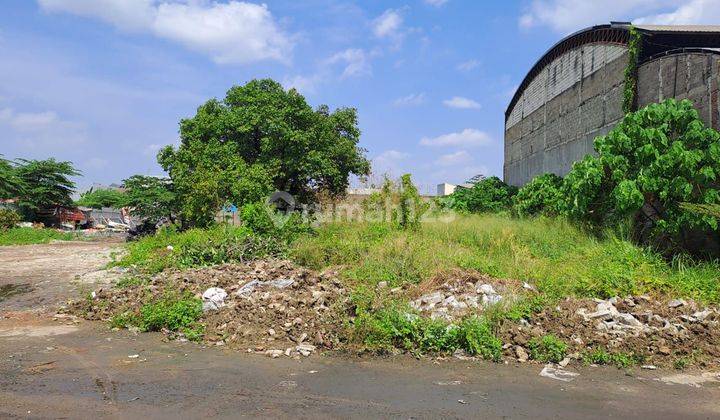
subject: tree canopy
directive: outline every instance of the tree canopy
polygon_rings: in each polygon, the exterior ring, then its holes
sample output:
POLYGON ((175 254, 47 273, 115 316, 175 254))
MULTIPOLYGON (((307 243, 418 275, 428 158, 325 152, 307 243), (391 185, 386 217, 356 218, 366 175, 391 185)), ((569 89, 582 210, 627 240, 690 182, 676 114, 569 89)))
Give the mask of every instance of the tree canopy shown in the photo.
POLYGON ((156 223, 163 219, 173 220, 176 213, 177 201, 177 197, 174 191, 173 185, 171 179, 149 176, 135 175, 123 181, 123 186, 125 189, 126 200, 125 204, 131 208, 131 213, 135 216, 143 218, 152 223, 156 223))
POLYGON ((68 206, 73 204, 71 196, 75 189, 75 183, 69 178, 82 174, 76 170, 71 162, 63 161, 57 161, 53 158, 45 160, 34 160, 18 159, 14 171, 20 182, 21 188, 18 204, 23 211, 34 211, 59 205, 68 206))
POLYGON ((251 81, 245 85, 232 87, 223 100, 212 99, 199 107, 195 116, 180 122, 180 148, 165 147, 158 155, 159 162, 170 175, 179 198, 182 216, 191 224, 201 226, 211 223, 217 210, 228 201, 238 206, 266 198, 273 190, 288 191, 300 203, 312 203, 320 192, 333 196, 342 196, 347 188, 350 174, 363 175, 369 173, 370 166, 363 149, 358 147, 360 133, 357 123, 357 111, 351 108, 341 108, 332 112, 324 105, 313 110, 295 89, 286 90, 277 82, 267 79, 251 81))
POLYGON ((127 194, 117 189, 92 189, 80 195, 80 199, 75 203, 79 206, 94 208, 99 209, 106 207, 117 208, 121 208, 127 206, 127 194))

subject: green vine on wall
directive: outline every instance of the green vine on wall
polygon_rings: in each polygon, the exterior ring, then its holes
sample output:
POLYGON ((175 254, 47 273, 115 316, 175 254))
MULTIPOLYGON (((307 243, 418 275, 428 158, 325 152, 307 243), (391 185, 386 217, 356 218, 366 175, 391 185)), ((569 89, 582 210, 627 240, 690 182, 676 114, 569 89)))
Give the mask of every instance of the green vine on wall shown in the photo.
POLYGON ((623 112, 626 114, 633 111, 635 107, 635 103, 637 88, 637 70, 641 47, 641 34, 635 27, 631 26, 630 29, 630 39, 628 45, 628 63, 624 75, 624 89, 623 112))

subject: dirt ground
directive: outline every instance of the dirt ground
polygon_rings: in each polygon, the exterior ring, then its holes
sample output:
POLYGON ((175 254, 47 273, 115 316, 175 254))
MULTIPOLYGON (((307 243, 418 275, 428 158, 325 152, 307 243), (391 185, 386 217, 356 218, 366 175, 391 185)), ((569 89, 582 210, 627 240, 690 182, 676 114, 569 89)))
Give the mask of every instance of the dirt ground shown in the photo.
POLYGON ((161 334, 134 334, 128 331, 111 332, 105 323, 53 318, 56 306, 88 290, 93 282, 109 282, 114 274, 101 271, 111 253, 117 251, 117 243, 66 243, 35 246, 0 247, 0 286, 19 285, 25 286, 1 289, 18 293, 0 300, 0 418, 136 418, 257 417, 290 418, 446 417, 517 418, 717 418, 720 414, 720 383, 714 373, 634 369, 628 373, 611 367, 586 367, 574 371, 579 374, 570 383, 539 376, 541 366, 452 360, 416 360, 406 356, 381 359, 316 355, 298 360, 253 355, 217 347, 207 348, 189 342, 166 341, 161 334))

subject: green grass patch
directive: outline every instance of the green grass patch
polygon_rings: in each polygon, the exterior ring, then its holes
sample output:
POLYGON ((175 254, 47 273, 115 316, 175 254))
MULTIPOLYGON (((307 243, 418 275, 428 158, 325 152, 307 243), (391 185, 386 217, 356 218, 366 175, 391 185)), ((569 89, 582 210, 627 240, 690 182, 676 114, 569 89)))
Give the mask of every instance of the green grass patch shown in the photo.
POLYGON ((49 243, 50 241, 59 240, 69 241, 79 238, 75 234, 68 232, 63 232, 53 229, 40 229, 19 227, 5 230, 0 230, 0 246, 20 245, 39 244, 49 243))
POLYGON ((564 359, 566 355, 568 347, 566 343, 553 335, 549 334, 539 338, 533 338, 528 342, 528 346, 531 358, 537 361, 558 363, 564 359))
POLYGON ((192 229, 182 232, 171 229, 160 230, 156 235, 145 237, 135 242, 128 244, 127 252, 113 264, 124 267, 136 267, 148 274, 154 274, 169 268, 178 268, 182 269, 233 262, 238 263, 258 258, 270 256, 281 256, 286 253, 287 245, 284 241, 271 236, 257 235, 247 228, 220 225, 209 229, 192 229))
POLYGON ((372 312, 362 313, 356 317, 353 334, 355 338, 367 348, 374 351, 389 351, 393 349, 400 349, 415 353, 449 353, 461 348, 471 355, 476 355, 488 360, 500 360, 502 343, 493 333, 489 322, 481 318, 473 317, 464 320, 457 324, 421 317, 407 309, 393 307, 372 312))
POLYGON ((626 368, 642 364, 645 360, 643 356, 632 353, 612 353, 602 349, 596 349, 580 355, 585 364, 609 365, 613 365, 619 368, 626 368))

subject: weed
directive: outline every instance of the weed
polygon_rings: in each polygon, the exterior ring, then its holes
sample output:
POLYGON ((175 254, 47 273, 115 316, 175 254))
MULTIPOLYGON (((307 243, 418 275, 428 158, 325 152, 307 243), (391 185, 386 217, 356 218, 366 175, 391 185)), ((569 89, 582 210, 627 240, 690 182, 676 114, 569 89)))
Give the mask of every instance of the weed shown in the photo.
POLYGON ((159 331, 164 328, 172 331, 176 331, 193 326, 202 314, 202 301, 189 294, 181 297, 177 297, 167 296, 154 302, 143 305, 140 310, 140 326, 143 331, 159 331))
POLYGON ((625 368, 643 363, 644 357, 641 355, 633 353, 611 353, 599 348, 582 354, 581 358, 585 364, 609 365, 613 365, 619 368, 625 368))
POLYGON ((688 357, 681 357, 676 359, 673 363, 674 368, 678 370, 684 370, 687 366, 691 364, 691 359, 688 357))
POLYGON ((135 276, 127 276, 120 279, 115 285, 116 288, 130 288, 144 285, 148 283, 148 281, 146 278, 135 276))
POLYGON ((553 335, 546 335, 541 338, 534 338, 529 341, 528 346, 530 353, 530 357, 535 360, 546 362, 558 363, 564 359, 567 351, 567 344, 553 335))

